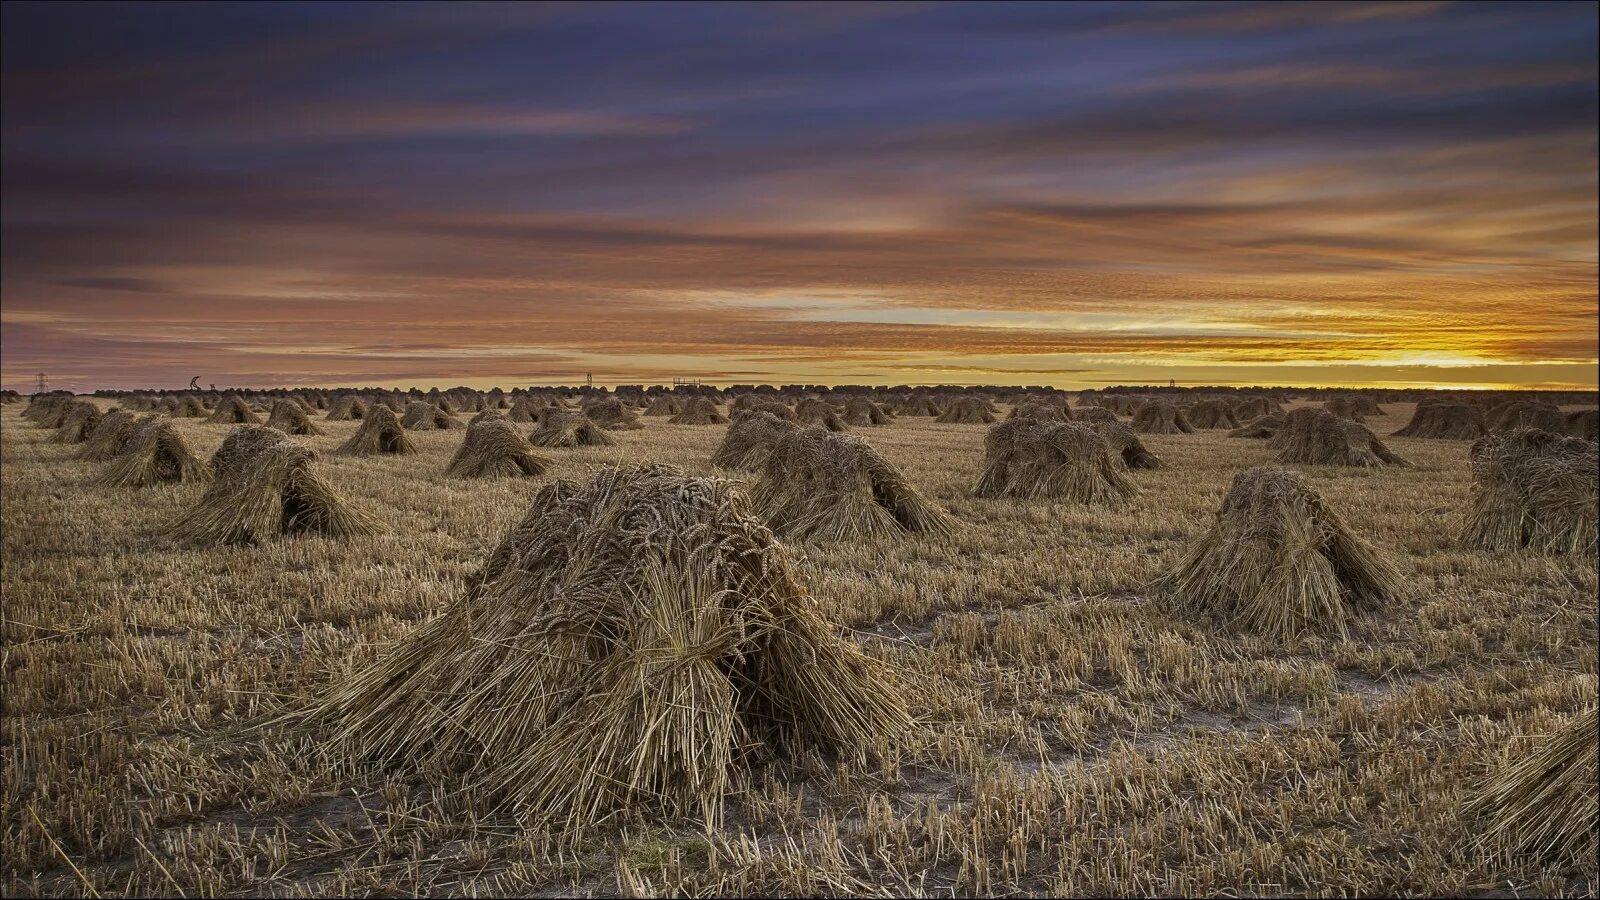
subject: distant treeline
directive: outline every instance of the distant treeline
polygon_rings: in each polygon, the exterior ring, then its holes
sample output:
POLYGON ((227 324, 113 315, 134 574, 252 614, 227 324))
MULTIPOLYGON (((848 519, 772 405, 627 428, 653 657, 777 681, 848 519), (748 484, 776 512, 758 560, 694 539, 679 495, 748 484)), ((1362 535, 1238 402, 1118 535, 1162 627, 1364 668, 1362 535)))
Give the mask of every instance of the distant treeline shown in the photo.
MULTIPOLYGON (((726 398, 749 394, 788 398, 860 395, 889 397, 909 394, 974 395, 1005 401, 1028 395, 1064 395, 1084 397, 1107 395, 1167 396, 1182 401, 1212 397, 1265 396, 1280 401, 1296 400, 1323 401, 1342 396, 1363 395, 1381 402, 1407 402, 1454 397, 1469 398, 1480 403, 1491 398, 1510 395, 1562 405, 1594 404, 1600 401, 1597 391, 1516 390, 1499 391, 1261 386, 1186 386, 1120 385, 1071 392, 1045 385, 1012 386, 935 384, 863 385, 783 384, 751 384, 707 385, 622 384, 612 388, 584 385, 476 389, 460 386, 444 390, 369 386, 329 388, 221 388, 209 390, 168 389, 95 391, 94 396, 110 398, 145 396, 157 398, 195 396, 214 398, 233 393, 245 398, 370 396, 377 395, 423 399, 463 395, 592 397, 597 396, 646 397, 664 394, 726 398)), ((13 391, 3 392, 13 398, 22 396, 13 391)))

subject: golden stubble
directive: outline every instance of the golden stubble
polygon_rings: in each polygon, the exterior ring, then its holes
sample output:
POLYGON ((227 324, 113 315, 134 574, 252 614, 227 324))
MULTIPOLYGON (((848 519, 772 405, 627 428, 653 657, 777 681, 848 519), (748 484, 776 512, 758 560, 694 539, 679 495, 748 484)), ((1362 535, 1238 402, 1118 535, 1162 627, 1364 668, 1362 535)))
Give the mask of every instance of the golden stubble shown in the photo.
MULTIPOLYGON (((1141 436, 1166 467, 1129 473, 1140 491, 1123 505, 975 498, 987 427, 901 415, 892 425, 858 430, 917 489, 963 524, 948 533, 791 544, 819 604, 873 656, 908 673, 915 731, 859 764, 808 757, 734 780, 719 828, 625 820, 565 841, 511 815, 489 816, 450 771, 407 780, 380 769, 325 762, 317 740, 258 724, 325 690, 456 600, 470 575, 548 477, 576 478, 602 463, 657 461, 705 473, 724 428, 677 426, 652 416, 608 446, 540 450, 553 461, 545 478, 460 480, 445 474, 463 431, 415 431, 416 456, 333 455, 360 423, 314 420, 325 434, 294 439, 320 452, 314 466, 352 504, 383 523, 376 535, 290 538, 249 547, 197 547, 163 534, 206 491, 203 483, 115 489, 94 483, 102 468, 19 417, 20 404, 0 411, 4 613, 4 891, 8 896, 419 893, 713 894, 1160 893, 1452 894, 1477 889, 1593 894, 1600 886, 1595 868, 1501 858, 1476 842, 1481 828, 1460 810, 1472 786, 1555 731, 1596 694, 1596 574, 1594 561, 1464 549, 1458 538, 1470 500, 1466 442, 1386 437, 1412 418, 1408 403, 1367 422, 1413 469, 1296 466, 1356 533, 1395 556, 1408 583, 1404 600, 1351 620, 1348 636, 1272 641, 1170 616, 1148 600, 1145 587, 1207 529, 1235 473, 1276 459, 1264 442, 1226 437, 1225 430, 1141 436)), ((171 419, 197 457, 208 458, 230 429, 195 419, 171 419)))

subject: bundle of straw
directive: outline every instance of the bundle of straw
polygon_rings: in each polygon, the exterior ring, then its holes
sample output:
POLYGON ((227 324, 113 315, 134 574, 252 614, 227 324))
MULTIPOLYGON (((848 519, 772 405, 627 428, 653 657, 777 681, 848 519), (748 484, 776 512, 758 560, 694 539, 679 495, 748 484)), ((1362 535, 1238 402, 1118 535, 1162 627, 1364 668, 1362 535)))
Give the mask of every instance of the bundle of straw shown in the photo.
POLYGON ((265 424, 287 434, 296 435, 321 435, 323 431, 313 424, 300 404, 291 399, 280 399, 274 403, 269 416, 265 424))
POLYGON ((730 481, 688 476, 668 466, 602 470, 584 485, 561 481, 541 489, 522 521, 501 541, 466 597, 306 711, 310 725, 332 729, 336 751, 413 770, 464 769, 474 787, 499 804, 571 830, 618 815, 688 817, 716 826, 733 769, 751 762, 759 749, 789 756, 809 750, 863 754, 894 739, 910 722, 891 673, 829 627, 803 589, 784 550, 749 512, 730 481))
MULTIPOLYGON (((1007 419, 1031 419, 1039 421, 1069 422, 1074 418, 1064 398, 1058 402, 1038 399, 1023 400, 1013 408, 1007 419)), ((1106 411, 1114 421, 1115 416, 1106 411)))
POLYGON ((149 417, 138 422, 129 441, 121 454, 112 459, 97 481, 103 485, 118 487, 143 487, 166 483, 202 482, 211 480, 211 472, 206 463, 194 456, 173 424, 165 419, 149 417))
POLYGON ((1119 503, 1137 494, 1137 488, 1116 460, 1111 448, 1091 424, 1044 422, 1031 419, 1010 419, 991 428, 986 438, 986 462, 974 492, 979 497, 1057 498, 1086 503, 1119 503))
POLYGON ((1392 451, 1368 429, 1360 423, 1339 417, 1324 410, 1314 410, 1308 415, 1297 417, 1292 413, 1287 417, 1280 436, 1275 436, 1274 441, 1281 441, 1280 462, 1305 464, 1374 467, 1386 465, 1408 467, 1411 463, 1392 451))
POLYGON ((408 431, 429 430, 447 430, 465 428, 464 424, 445 408, 423 401, 414 401, 407 405, 401 421, 402 426, 408 431))
POLYGON ((261 424, 261 419, 237 394, 227 394, 218 404, 206 421, 211 424, 261 424))
POLYGON ((1260 439, 1269 439, 1273 437, 1284 427, 1285 417, 1282 413, 1269 413, 1255 418, 1228 433, 1229 437, 1260 439))
POLYGON ((772 449, 785 435, 798 429, 797 424, 762 411, 738 413, 729 427, 721 444, 710 460, 714 466, 728 469, 758 471, 763 468, 772 449))
POLYGON ((361 423, 351 437, 333 452, 340 455, 354 455, 358 456, 386 454, 408 455, 418 453, 417 449, 405 432, 393 410, 382 404, 374 404, 370 409, 363 412, 360 419, 361 423))
POLYGON ((669 420, 669 424, 684 425, 704 425, 725 424, 729 421, 720 411, 714 401, 703 397, 693 397, 686 401, 678 412, 669 420))
POLYGON ((1308 632, 1348 634, 1348 619, 1357 611, 1374 609, 1402 595, 1404 580, 1393 562, 1360 539, 1326 504, 1301 475, 1288 469, 1253 468, 1237 475, 1212 528, 1186 551, 1175 567, 1151 585, 1177 613, 1216 618, 1228 626, 1287 640, 1308 632))
POLYGON ((1132 427, 1134 431, 1141 433, 1164 434, 1192 433, 1194 429, 1183 410, 1164 400, 1152 400, 1141 405, 1133 415, 1132 427))
POLYGON ((943 411, 937 415, 935 421, 941 423, 978 424, 989 424, 995 422, 995 417, 988 403, 980 397, 958 397, 944 407, 943 411))
POLYGON ((342 538, 376 532, 376 519, 350 506, 312 468, 315 452, 298 444, 278 430, 259 426, 235 429, 224 441, 209 464, 216 477, 196 506, 172 525, 169 532, 182 539, 212 543, 257 543, 283 535, 310 533, 342 538))
POLYGON ((1143 445, 1130 426, 1113 418, 1109 421, 1099 421, 1088 423, 1103 439, 1115 457, 1121 461, 1124 466, 1130 469, 1160 469, 1164 464, 1160 458, 1143 445))
POLYGON ((1597 546, 1597 488, 1600 484, 1600 454, 1595 443, 1529 428, 1482 437, 1471 445, 1472 499, 1463 541, 1469 546, 1494 551, 1528 550, 1548 554, 1595 555, 1597 546))
POLYGON ((1480 837, 1482 844, 1505 856, 1537 860, 1558 865, 1594 865, 1597 851, 1597 831, 1600 827, 1600 792, 1597 788, 1597 759, 1600 755, 1600 707, 1590 706, 1530 753, 1509 761, 1477 790, 1464 809, 1468 818, 1479 820, 1486 826, 1480 837))
POLYGON ((544 475, 551 462, 535 454, 529 442, 514 429, 499 410, 487 409, 478 415, 485 417, 470 424, 463 443, 448 465, 446 474, 457 477, 480 478, 535 476, 544 475))
POLYGON ((581 411, 567 411, 550 408, 543 411, 538 425, 528 438, 534 446, 552 448, 590 446, 608 446, 616 441, 581 411))
POLYGON ((845 424, 851 426, 882 426, 891 424, 891 415, 877 403, 862 397, 855 397, 846 401, 842 419, 845 424))
POLYGON ((103 415, 96 405, 87 401, 74 400, 64 406, 59 416, 59 424, 49 440, 55 443, 82 443, 88 440, 98 426, 103 415))
POLYGON ((1411 422, 1392 435, 1403 437, 1449 439, 1476 439, 1486 432, 1484 414, 1478 407, 1465 403, 1447 403, 1425 400, 1416 406, 1411 422))
POLYGON ((126 410, 114 410, 101 417, 79 451, 78 458, 93 461, 104 461, 119 455, 126 449, 137 425, 137 420, 133 413, 126 410))
POLYGON ((777 533, 800 539, 836 539, 871 536, 896 536, 913 532, 946 533, 954 528, 954 520, 917 491, 902 474, 860 437, 813 427, 796 429, 777 440, 768 454, 752 496, 757 508, 777 533))
POLYGON ((624 405, 622 401, 616 398, 609 398, 584 406, 584 412, 592 422, 609 431, 626 430, 636 430, 644 427, 635 414, 624 405))
POLYGON ((831 432, 842 432, 850 430, 834 408, 826 402, 815 398, 804 398, 796 405, 795 412, 796 420, 802 425, 819 426, 831 432))
POLYGON ((1235 429, 1241 425, 1234 413, 1233 404, 1225 400, 1215 399, 1205 399, 1195 403, 1185 414, 1192 426, 1201 429, 1235 429))
POLYGON ((653 417, 669 417, 678 415, 682 410, 682 405, 677 397, 669 395, 657 395, 650 403, 642 415, 653 417))

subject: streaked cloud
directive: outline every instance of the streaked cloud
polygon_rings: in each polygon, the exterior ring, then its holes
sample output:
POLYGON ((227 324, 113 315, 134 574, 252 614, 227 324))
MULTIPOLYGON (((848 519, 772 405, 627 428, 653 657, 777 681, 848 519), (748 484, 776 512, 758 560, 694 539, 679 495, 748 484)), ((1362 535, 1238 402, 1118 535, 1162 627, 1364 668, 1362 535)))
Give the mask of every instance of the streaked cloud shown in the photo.
POLYGON ((429 383, 729 376, 739 380, 1045 380, 1073 386, 1120 380, 1302 381, 1316 377, 1399 384, 1595 383, 1597 329, 1595 8, 1582 4, 1126 4, 1122 5, 610 6, 510 7, 411 5, 309 8, 215 4, 195 9, 7 4, 0 238, 4 377, 8 384, 44 367, 80 387, 185 383, 196 368, 221 383, 429 383))

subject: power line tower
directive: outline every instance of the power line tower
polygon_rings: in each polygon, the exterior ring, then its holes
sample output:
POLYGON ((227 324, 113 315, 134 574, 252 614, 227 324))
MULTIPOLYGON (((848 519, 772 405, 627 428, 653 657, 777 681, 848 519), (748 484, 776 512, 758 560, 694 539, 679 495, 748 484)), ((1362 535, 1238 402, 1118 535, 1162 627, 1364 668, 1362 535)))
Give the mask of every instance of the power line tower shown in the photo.
POLYGON ((1176 384, 1175 379, 1169 379, 1169 388, 1175 388, 1176 384))
POLYGON ((46 391, 47 387, 47 378, 46 373, 42 372, 37 373, 37 387, 39 392, 42 393, 46 391))
POLYGON ((592 373, 586 373, 586 387, 593 387, 593 377, 592 373))

